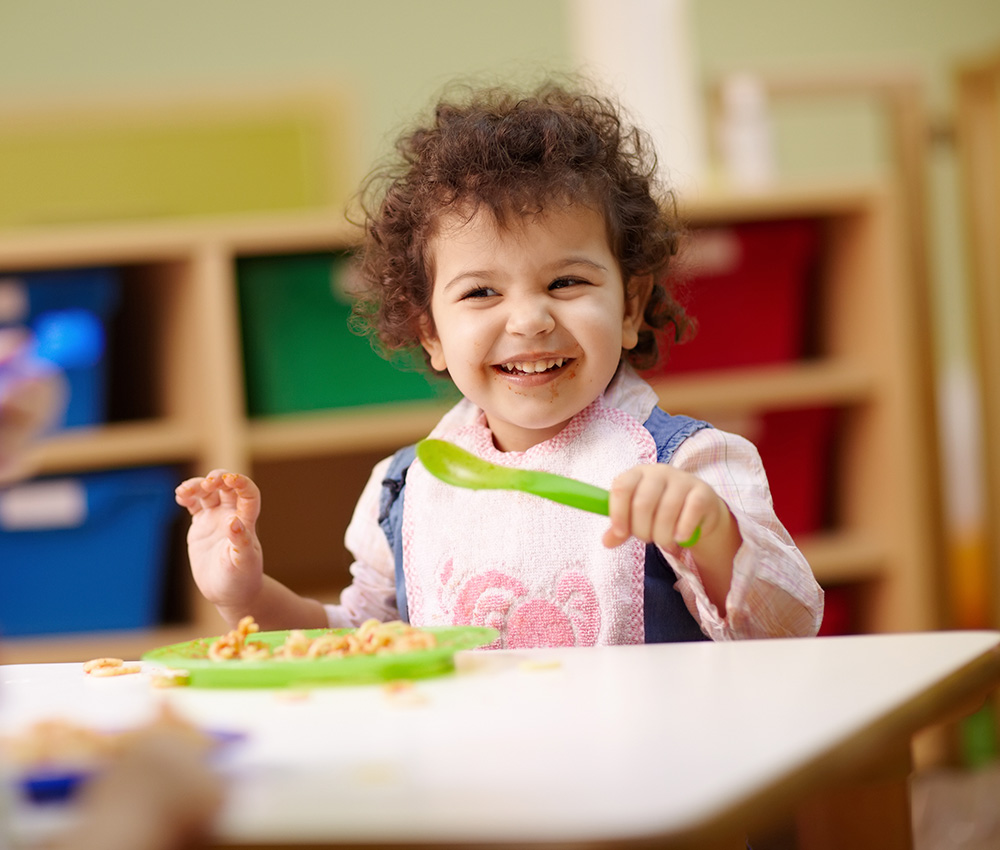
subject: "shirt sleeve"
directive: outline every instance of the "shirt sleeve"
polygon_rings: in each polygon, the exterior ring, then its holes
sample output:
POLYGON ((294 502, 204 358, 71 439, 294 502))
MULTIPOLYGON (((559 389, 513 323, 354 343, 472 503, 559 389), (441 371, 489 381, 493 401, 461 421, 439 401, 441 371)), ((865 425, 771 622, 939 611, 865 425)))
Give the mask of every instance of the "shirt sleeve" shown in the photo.
POLYGON ((355 628, 371 617, 383 622, 399 619, 395 590, 395 567, 393 554, 378 521, 380 492, 391 458, 386 458, 376 465, 360 497, 345 534, 345 544, 355 559, 350 569, 353 582, 342 591, 339 604, 324 605, 331 628, 355 628))
POLYGON ((766 475, 756 447, 743 437, 714 428, 706 428, 697 432, 681 444, 671 460, 672 465, 696 475, 710 485, 728 505, 738 524, 743 541, 734 559, 732 580, 724 617, 709 599, 699 576, 697 565, 689 550, 683 550, 679 558, 664 553, 678 577, 677 587, 705 633, 715 641, 788 636, 814 636, 819 629, 823 612, 823 593, 805 559, 775 514, 766 475))

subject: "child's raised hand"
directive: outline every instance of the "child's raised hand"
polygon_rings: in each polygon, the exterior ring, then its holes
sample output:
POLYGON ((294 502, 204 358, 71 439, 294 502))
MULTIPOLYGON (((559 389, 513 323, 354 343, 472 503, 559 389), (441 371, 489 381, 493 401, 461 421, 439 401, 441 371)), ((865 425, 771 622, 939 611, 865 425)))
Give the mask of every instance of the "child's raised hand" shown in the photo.
POLYGON ((650 464, 633 467, 616 478, 610 489, 609 514, 611 525, 602 538, 604 545, 612 549, 633 536, 647 543, 654 543, 672 555, 680 554, 681 544, 690 541, 700 527, 700 535, 690 548, 709 596, 722 610, 732 574, 732 564, 741 541, 738 525, 725 502, 709 485, 696 476, 667 464, 650 464))
POLYGON ((195 581, 203 595, 218 608, 245 613, 261 589, 263 578, 263 560, 261 547, 255 529, 260 510, 260 491, 248 476, 217 468, 205 476, 186 480, 175 489, 176 502, 190 511, 192 522, 187 536, 189 556, 195 581))
POLYGON ((633 535, 646 543, 654 543, 675 555, 681 544, 691 539, 700 526, 699 541, 707 539, 729 514, 728 507, 709 485, 695 476, 666 464, 648 464, 634 467, 619 476, 612 484, 609 507, 611 525, 603 537, 604 546, 616 547, 633 535))

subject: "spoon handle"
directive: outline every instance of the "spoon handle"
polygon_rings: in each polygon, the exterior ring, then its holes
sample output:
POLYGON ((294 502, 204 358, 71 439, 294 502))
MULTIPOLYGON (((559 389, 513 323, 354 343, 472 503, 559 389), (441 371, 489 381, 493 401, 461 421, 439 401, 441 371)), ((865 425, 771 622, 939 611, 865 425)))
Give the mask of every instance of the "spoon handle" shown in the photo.
MULTIPOLYGON (((609 512, 609 492, 605 490, 578 480, 540 471, 524 471, 519 474, 517 489, 537 495, 565 505, 607 516, 609 512)), ((683 548, 690 548, 699 541, 702 527, 698 525, 689 540, 677 542, 683 548)))
POLYGON ((609 491, 577 480, 550 473, 538 471, 522 471, 518 477, 517 489, 549 499, 558 503, 606 516, 609 512, 609 491))

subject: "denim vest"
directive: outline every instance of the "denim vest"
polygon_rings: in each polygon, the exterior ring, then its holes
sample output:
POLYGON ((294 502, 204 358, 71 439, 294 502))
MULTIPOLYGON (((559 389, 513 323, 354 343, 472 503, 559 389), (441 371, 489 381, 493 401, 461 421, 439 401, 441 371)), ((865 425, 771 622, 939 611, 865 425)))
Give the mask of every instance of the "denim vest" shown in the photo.
MULTIPOLYGON (((677 642, 707 639, 674 586, 677 578, 665 557, 654 544, 646 546, 644 589, 644 630, 646 643, 677 642)), ((400 619, 408 621, 407 602, 403 566, 402 520, 407 470, 415 458, 415 446, 409 446, 397 452, 393 457, 382 484, 380 499, 379 523, 394 554, 396 596, 400 619)), ((708 423, 685 416, 673 416, 656 407, 643 425, 653 437, 656 445, 658 462, 666 464, 683 441, 702 428, 711 427, 708 423)))

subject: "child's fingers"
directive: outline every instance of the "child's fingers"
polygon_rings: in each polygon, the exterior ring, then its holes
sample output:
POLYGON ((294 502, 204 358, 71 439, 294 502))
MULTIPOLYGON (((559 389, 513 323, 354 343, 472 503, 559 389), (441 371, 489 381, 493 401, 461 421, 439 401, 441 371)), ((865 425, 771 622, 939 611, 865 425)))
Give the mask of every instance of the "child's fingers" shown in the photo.
POLYGON ((610 528, 606 532, 603 539, 604 545, 611 547, 619 545, 632 536, 647 542, 653 539, 655 520, 658 508, 668 487, 668 479, 654 466, 639 466, 626 471, 613 482, 610 492, 609 507, 610 528))
POLYGON ((176 488, 175 497, 179 503, 186 507, 193 513, 197 511, 217 507, 222 501, 220 490, 222 483, 222 475, 226 470, 217 469, 211 471, 205 476, 188 479, 176 488))
POLYGON ((673 539, 680 547, 687 548, 696 544, 700 537, 707 519, 705 507, 700 499, 690 497, 685 503, 680 512, 675 525, 673 539))
POLYGON ((202 493, 201 484, 204 478, 198 477, 185 480, 175 488, 175 499, 178 504, 193 511, 201 508, 201 495, 202 493))
POLYGON ((175 500, 193 513, 205 509, 210 509, 222 505, 231 508, 247 525, 252 526, 259 515, 260 503, 260 492, 254 483, 246 476, 219 468, 211 471, 206 475, 185 480, 175 490, 175 500))
POLYGON ((690 548, 696 545, 700 540, 702 531, 702 527, 699 523, 695 528, 693 533, 688 538, 677 541, 679 547, 684 548, 690 548))
POLYGON ((674 543, 680 540, 686 540, 690 535, 682 537, 680 528, 681 518, 685 509, 687 492, 683 486, 668 487, 656 509, 656 519, 654 523, 652 533, 649 539, 666 548, 672 548, 674 543))
POLYGON ((228 470, 220 468, 211 470, 205 477, 201 479, 201 488, 205 493, 209 493, 217 491, 226 486, 224 479, 227 475, 232 474, 228 470))
POLYGON ((655 474, 644 474, 640 479, 631 496, 630 523, 629 531, 634 536, 646 543, 653 542, 661 527, 670 524, 678 508, 677 501, 665 477, 655 474))
POLYGON ((239 517, 234 515, 230 519, 227 526, 227 532, 230 543, 229 559, 233 565, 238 568, 242 566, 245 559, 255 554, 251 530, 241 521, 239 517))
POLYGON ((614 480, 609 492, 609 515, 610 525, 601 539, 605 546, 612 548, 624 542, 631 534, 631 509, 632 495, 641 478, 641 472, 637 467, 623 473, 614 480))
POLYGON ((644 465, 628 470, 616 479, 611 488, 609 503, 609 515, 611 525, 602 538, 603 544, 611 549, 633 536, 647 543, 652 542, 676 554, 680 547, 694 545, 697 541, 695 534, 706 530, 705 525, 710 514, 711 505, 706 494, 712 492, 693 483, 690 477, 662 465, 644 465))
POLYGON ((222 477, 224 484, 235 497, 235 507, 238 518, 246 525, 252 527, 260 514, 261 496, 260 491, 256 484, 245 475, 226 472, 222 477))
POLYGON ((250 534, 246 527, 241 521, 239 517, 234 515, 230 519, 227 528, 229 539, 235 546, 248 545, 250 542, 250 534))
POLYGON ((710 535, 718 528, 720 509, 725 510, 724 504, 714 492, 707 485, 698 484, 688 492, 677 519, 674 538, 680 547, 688 548, 697 544, 703 535, 710 535))
POLYGON ((186 496, 190 495, 198 488, 200 488, 200 484, 203 479, 200 477, 193 477, 183 481, 175 487, 175 492, 186 496))

